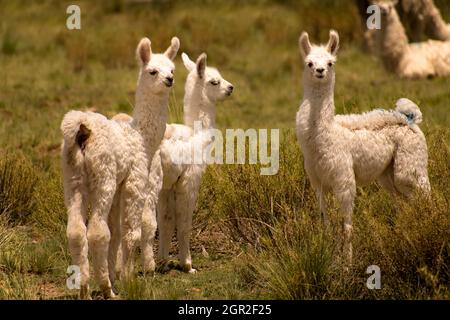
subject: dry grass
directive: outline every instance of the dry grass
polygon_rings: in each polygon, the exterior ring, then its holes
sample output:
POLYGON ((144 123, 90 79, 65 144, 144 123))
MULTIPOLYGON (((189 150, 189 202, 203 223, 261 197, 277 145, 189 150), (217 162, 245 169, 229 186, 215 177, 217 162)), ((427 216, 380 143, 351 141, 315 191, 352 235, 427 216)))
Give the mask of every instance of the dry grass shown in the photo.
MULTIPOLYGON (((224 77, 235 85, 234 97, 219 106, 216 120, 221 128, 281 128, 280 172, 274 176, 259 176, 259 166, 237 165, 209 167, 203 181, 193 232, 194 265, 200 272, 194 277, 173 270, 166 274, 157 274, 155 278, 137 277, 119 285, 124 299, 217 299, 221 298, 344 299, 432 299, 449 299, 449 242, 450 236, 449 197, 450 78, 412 81, 401 81, 385 72, 378 60, 361 51, 362 29, 353 1, 277 1, 155 1, 139 4, 128 1, 89 2, 77 1, 82 11, 82 31, 70 31, 65 28, 65 2, 47 0, 32 3, 23 1, 0 2, 0 64, 2 73, 0 85, 0 299, 73 299, 75 294, 65 288, 66 269, 69 264, 65 234, 66 220, 59 163, 60 122, 66 110, 93 108, 108 116, 121 112, 132 112, 137 71, 134 59, 134 48, 141 36, 150 36, 155 52, 165 49, 174 34, 181 38, 181 50, 195 57, 205 50, 208 54, 208 64, 219 67, 224 77), (376 185, 358 189, 355 213, 354 264, 349 272, 343 272, 340 256, 340 217, 336 209, 332 210, 333 229, 324 230, 318 214, 316 200, 303 169, 301 153, 292 130, 302 91, 300 79, 301 66, 297 43, 300 31, 306 29, 314 41, 325 41, 330 27, 338 30, 343 41, 337 65, 336 105, 338 113, 360 112, 381 106, 388 108, 400 97, 404 96, 418 102, 424 115, 423 129, 427 138, 430 154, 430 175, 433 191, 431 201, 419 197, 413 200, 393 199, 376 185), (382 274, 382 290, 368 290, 365 285, 367 266, 379 264, 382 274)), ((180 121, 182 117, 183 83, 187 73, 177 57, 176 83, 170 101, 171 121, 180 121)), ((446 0, 435 0, 446 18, 450 20, 450 8, 446 0)))

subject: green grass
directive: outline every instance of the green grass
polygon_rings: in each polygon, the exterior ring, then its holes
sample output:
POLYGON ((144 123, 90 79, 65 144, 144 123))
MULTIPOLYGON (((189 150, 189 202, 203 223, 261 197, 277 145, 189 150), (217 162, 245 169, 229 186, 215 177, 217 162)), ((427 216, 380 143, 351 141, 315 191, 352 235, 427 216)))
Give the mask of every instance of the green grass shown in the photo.
MULTIPOLYGON (((199 274, 188 275, 176 270, 145 277, 139 275, 118 285, 123 299, 333 299, 450 299, 450 229, 449 204, 450 78, 412 81, 400 80, 383 69, 380 62, 362 49, 362 27, 353 1, 236 1, 180 1, 155 1, 151 4, 134 4, 123 1, 99 2, 78 1, 82 14, 82 30, 69 31, 65 27, 67 1, 0 1, 2 17, 0 24, 0 189, 0 299, 74 299, 75 293, 65 288, 66 268, 70 264, 65 235, 66 218, 59 161, 60 123, 67 110, 93 108, 109 117, 119 112, 132 113, 137 72, 134 51, 141 36, 150 36, 154 52, 165 50, 174 34, 181 39, 181 49, 194 59, 203 51, 208 52, 208 65, 217 66, 224 77, 235 85, 233 97, 217 106, 218 128, 281 128, 280 172, 274 176, 259 176, 259 166, 239 165, 210 166, 204 176, 192 236, 193 260, 199 274), (337 29, 341 37, 335 96, 337 113, 363 112, 376 107, 392 108, 399 97, 408 97, 419 104, 424 116, 422 127, 429 145, 429 171, 433 192, 431 201, 417 197, 410 201, 392 198, 376 185, 359 188, 354 215, 355 233, 354 242, 355 264, 345 273, 340 256, 340 217, 335 206, 330 210, 334 228, 324 230, 319 217, 315 197, 303 168, 302 156, 293 132, 295 115, 302 97, 301 62, 297 42, 301 30, 308 30, 313 42, 326 41, 329 28, 337 29), (368 290, 365 285, 367 266, 379 264, 382 274, 382 290, 368 290)), ((186 70, 177 56, 174 88, 170 100, 171 121, 180 121, 186 70)), ((435 0, 446 18, 450 21, 450 7, 445 0, 435 0)))

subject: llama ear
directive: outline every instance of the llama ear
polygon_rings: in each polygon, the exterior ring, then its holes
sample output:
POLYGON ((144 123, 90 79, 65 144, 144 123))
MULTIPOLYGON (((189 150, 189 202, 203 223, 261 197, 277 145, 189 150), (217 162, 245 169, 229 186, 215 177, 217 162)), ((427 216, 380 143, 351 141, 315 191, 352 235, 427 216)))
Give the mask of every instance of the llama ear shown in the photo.
POLYGON ((201 78, 203 78, 205 74, 206 65, 206 61, 207 57, 206 53, 202 53, 198 58, 196 64, 198 76, 201 78))
POLYGON ((176 56, 180 46, 180 42, 178 38, 177 37, 173 37, 171 40, 171 44, 168 49, 164 53, 169 59, 174 60, 176 56))
POLYGON ((182 60, 187 70, 190 72, 196 67, 196 64, 191 60, 190 59, 187 54, 183 52, 181 56, 182 58, 182 60))
POLYGON ((310 53, 311 49, 311 45, 309 39, 308 33, 307 32, 303 32, 300 37, 299 40, 299 45, 302 56, 305 57, 310 53))
POLYGON ((140 64, 142 67, 146 65, 147 65, 150 60, 151 56, 151 42, 148 38, 144 37, 146 38, 142 38, 137 47, 136 53, 137 59, 140 64))
POLYGON ((339 37, 338 33, 334 30, 330 30, 329 39, 329 41, 327 45, 327 49, 332 55, 336 55, 339 48, 339 37))

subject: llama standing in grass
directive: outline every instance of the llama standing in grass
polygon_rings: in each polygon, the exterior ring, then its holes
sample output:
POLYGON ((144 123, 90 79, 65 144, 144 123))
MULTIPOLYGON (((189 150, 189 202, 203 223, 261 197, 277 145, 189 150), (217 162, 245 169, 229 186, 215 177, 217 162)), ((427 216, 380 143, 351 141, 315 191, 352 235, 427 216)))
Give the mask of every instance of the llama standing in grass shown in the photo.
POLYGON ((105 298, 114 297, 113 288, 117 250, 121 241, 122 255, 122 263, 125 275, 133 271, 132 254, 140 237, 141 239, 144 271, 154 271, 155 266, 152 247, 156 224, 156 213, 157 193, 152 189, 162 177, 153 172, 149 176, 150 166, 164 134, 170 89, 173 83, 174 60, 179 47, 179 40, 173 37, 171 45, 164 54, 152 54, 150 40, 143 37, 137 48, 137 57, 140 64, 140 71, 137 84, 134 120, 129 123, 112 121, 99 114, 90 112, 70 111, 64 117, 61 127, 64 138, 62 149, 62 165, 64 180, 65 203, 68 209, 68 219, 67 232, 69 248, 74 265, 80 266, 81 276, 80 297, 89 298, 89 273, 88 250, 92 257, 95 278, 105 298), (92 212, 87 224, 89 204, 92 212))
POLYGON ((430 40, 426 42, 415 43, 409 44, 405 31, 393 3, 389 2, 378 3, 381 11, 381 29, 376 31, 379 50, 379 54, 386 68, 403 78, 419 78, 450 75, 450 41, 440 41, 430 40))
POLYGON ((330 38, 327 46, 312 46, 309 41, 308 34, 304 32, 301 36, 299 42, 305 65, 303 76, 304 92, 303 101, 296 117, 297 136, 304 156, 304 165, 312 186, 316 192, 325 223, 328 224, 326 194, 332 192, 339 201, 344 218, 344 253, 350 263, 352 258, 352 215, 357 183, 364 184, 377 180, 392 193, 411 196, 416 187, 428 193, 430 189, 427 171, 427 147, 425 137, 417 125, 423 118, 418 107, 408 99, 399 99, 396 110, 375 110, 364 114, 335 116, 334 95, 335 74, 333 69, 339 44, 338 34, 334 31, 330 31, 330 38))
POLYGON ((172 236, 176 227, 179 246, 179 254, 180 264, 184 272, 193 273, 197 271, 192 268, 190 249, 190 236, 192 224, 192 216, 195 208, 201 180, 206 165, 193 163, 179 164, 174 163, 173 159, 180 153, 180 149, 190 145, 194 147, 204 146, 209 141, 207 131, 215 126, 216 102, 231 95, 234 87, 220 75, 217 69, 206 66, 206 54, 202 53, 194 64, 184 52, 182 58, 185 66, 189 72, 185 86, 184 109, 184 125, 174 124, 167 125, 165 137, 160 147, 163 171, 163 188, 160 194, 157 213, 159 236, 159 250, 158 257, 163 262, 168 260, 172 236), (194 133, 194 122, 201 123, 202 131, 194 133))

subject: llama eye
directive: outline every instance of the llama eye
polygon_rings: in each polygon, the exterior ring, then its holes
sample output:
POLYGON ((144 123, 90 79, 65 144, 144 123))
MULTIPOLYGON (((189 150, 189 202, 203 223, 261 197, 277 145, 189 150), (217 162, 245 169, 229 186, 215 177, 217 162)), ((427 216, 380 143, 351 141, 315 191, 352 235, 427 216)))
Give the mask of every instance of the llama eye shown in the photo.
POLYGON ((330 61, 328 64, 329 67, 332 67, 333 65, 332 61, 331 63, 330 61))
POLYGON ((214 85, 215 86, 219 84, 219 81, 212 80, 211 82, 210 80, 210 84, 214 85))
POLYGON ((152 75, 153 76, 157 74, 157 71, 155 70, 153 70, 149 72, 151 76, 152 75))
POLYGON ((314 63, 310 62, 307 64, 310 69, 313 65, 313 64, 314 63))

